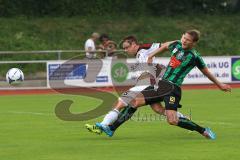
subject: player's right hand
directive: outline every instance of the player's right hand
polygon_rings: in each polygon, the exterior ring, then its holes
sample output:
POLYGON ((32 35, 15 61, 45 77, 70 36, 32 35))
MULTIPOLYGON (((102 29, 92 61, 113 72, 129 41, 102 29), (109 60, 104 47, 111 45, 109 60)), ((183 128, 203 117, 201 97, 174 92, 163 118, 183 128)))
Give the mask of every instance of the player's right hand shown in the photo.
POLYGON ((221 90, 227 92, 231 92, 231 86, 227 84, 222 84, 219 86, 221 90))
POLYGON ((152 57, 148 57, 147 59, 147 63, 150 64, 153 62, 153 58, 152 57))

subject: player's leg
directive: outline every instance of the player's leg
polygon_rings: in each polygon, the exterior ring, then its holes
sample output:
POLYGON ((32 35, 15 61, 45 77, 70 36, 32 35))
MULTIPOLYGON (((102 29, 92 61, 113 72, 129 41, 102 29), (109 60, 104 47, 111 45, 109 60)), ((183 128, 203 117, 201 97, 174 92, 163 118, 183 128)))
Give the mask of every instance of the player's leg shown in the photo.
POLYGON ((101 128, 111 125, 112 123, 116 121, 119 116, 120 112, 120 110, 126 106, 124 102, 120 100, 118 100, 115 104, 112 110, 107 113, 104 117, 102 121, 103 122, 96 123, 96 125, 94 125, 86 124, 85 126, 90 132, 98 134, 101 134, 102 132, 101 128))
POLYGON ((95 124, 97 125, 85 124, 86 130, 87 128, 90 132, 98 134, 101 134, 102 132, 101 128, 107 126, 111 125, 114 121, 116 121, 120 113, 120 110, 125 107, 125 103, 123 101, 119 100, 114 104, 114 105, 113 109, 106 114, 103 119, 102 122, 98 123, 95 124))
MULTIPOLYGON (((137 96, 140 92, 137 90, 133 91, 131 90, 132 88, 131 89, 123 93, 119 98, 116 104, 114 105, 113 110, 112 110, 106 115, 101 123, 101 124, 105 126, 109 126, 110 125, 114 123, 112 122, 115 122, 120 115, 119 115, 121 110, 124 108, 127 109, 124 107, 130 108, 130 111, 136 111, 134 110, 137 110, 130 107, 126 107, 128 106, 132 106, 129 104, 133 102, 132 101, 136 98, 137 98, 137 96)), ((124 113, 127 111, 122 111, 122 113, 124 113)), ((133 114, 135 112, 131 113, 133 114)))
MULTIPOLYGON (((138 95, 140 93, 139 90, 135 90, 134 91, 130 89, 130 90, 122 94, 122 96, 121 96, 116 104, 115 106, 114 104, 114 109, 111 111, 106 115, 101 123, 96 123, 96 126, 100 128, 103 131, 109 136, 111 137, 113 134, 115 130, 115 128, 110 126, 115 126, 116 128, 131 117, 135 112, 137 110, 136 107, 132 107, 137 104, 134 103, 138 102, 145 103, 140 100, 139 101, 138 95), (121 112, 119 111, 122 109, 123 109, 121 112), (138 100, 136 100, 137 98, 138 100)), ((139 86, 138 89, 142 90, 141 86, 140 88, 139 86)), ((132 87, 134 88, 136 89, 136 87, 132 87)))
POLYGON ((103 122, 96 123, 96 125, 86 124, 85 125, 86 129, 87 129, 91 132, 93 133, 100 134, 102 133, 102 128, 106 127, 110 125, 115 121, 116 121, 120 113, 120 110, 125 107, 125 105, 122 101, 118 100, 115 104, 112 110, 107 113, 104 117, 102 121, 103 122))
POLYGON ((139 93, 136 98, 132 100, 128 106, 123 109, 119 115, 118 119, 111 125, 109 126, 110 130, 114 132, 118 127, 131 118, 137 109, 138 108, 145 105, 145 101, 144 96, 140 93, 139 93))
POLYGON ((205 128, 201 126, 186 118, 177 116, 177 109, 179 105, 179 103, 181 99, 181 91, 180 87, 176 86, 175 86, 174 90, 168 95, 164 97, 164 101, 165 103, 167 120, 170 125, 173 125, 178 126, 185 129, 198 132, 204 136, 211 139, 215 139, 215 135, 209 128, 205 128))
MULTIPOLYGON (((164 105, 163 107, 161 103, 154 103, 150 105, 152 106, 151 107, 154 112, 161 115, 166 116, 166 112, 164 111, 166 111, 164 105)), ((188 117, 181 113, 182 112, 177 111, 177 116, 180 117, 186 118, 189 119, 188 117)))
POLYGON ((145 104, 145 100, 142 94, 140 93, 144 90, 152 89, 152 87, 148 85, 144 85, 145 83, 144 79, 140 80, 139 80, 137 85, 134 87, 133 87, 126 92, 123 93, 121 97, 120 96, 118 102, 114 107, 114 109, 107 114, 104 118, 104 120, 100 123, 96 123, 96 125, 103 129, 106 129, 110 132, 108 128, 108 125, 114 132, 116 128, 117 128, 123 123, 132 117, 132 116, 137 109, 136 108, 141 106, 145 104), (125 108, 121 113, 118 111, 125 107, 125 108), (114 125, 110 125, 113 124, 114 122, 114 125), (111 127, 114 126, 116 127, 111 127))
POLYGON ((177 116, 177 112, 174 110, 166 110, 166 114, 168 123, 172 125, 175 125, 188 130, 195 131, 199 132, 201 134, 207 138, 211 139, 215 139, 216 138, 215 133, 214 133, 209 129, 211 128, 205 128, 201 126, 186 118, 179 117, 177 116))
POLYGON ((113 123, 118 117, 121 109, 125 107, 125 105, 122 101, 118 100, 111 111, 108 112, 103 119, 102 122, 100 122, 102 125, 106 125, 107 126, 113 123))
MULTIPOLYGON (((153 104, 162 101, 162 100, 161 96, 166 93, 167 93, 172 90, 172 85, 168 85, 170 84, 168 83, 164 86, 162 90, 158 90, 153 87, 155 86, 149 86, 144 89, 137 95, 135 99, 132 100, 130 104, 118 118, 109 128, 113 131, 114 131, 121 125, 126 121, 130 119, 133 114, 136 110, 138 108, 147 104, 153 104)), ((165 84, 165 82, 164 82, 160 84, 165 84)))
MULTIPOLYGON (((114 131, 123 123, 129 119, 130 119, 136 110, 136 108, 145 105, 145 98, 143 94, 140 93, 145 90, 148 91, 148 96, 153 96, 154 98, 158 95, 157 91, 155 91, 153 86, 139 85, 141 86, 136 86, 132 88, 128 91, 122 94, 118 101, 114 107, 114 109, 112 110, 107 114, 106 115, 101 123, 96 123, 96 127, 92 125, 87 124, 85 125, 88 130, 94 132, 94 133, 98 133, 97 129, 99 128, 107 134, 107 135, 112 136, 114 131), (121 113, 121 115, 119 111, 125 107, 126 107, 121 113), (154 92, 155 93, 151 94, 150 94, 153 90, 154 92)), ((166 87, 164 91, 168 91, 166 89, 166 87)))
POLYGON ((151 103, 151 108, 154 112, 158 114, 166 116, 164 115, 166 115, 165 112, 165 107, 163 107, 161 103, 153 103, 152 105, 151 103))
POLYGON ((148 104, 152 104, 158 102, 162 100, 161 97, 162 95, 167 93, 173 89, 171 88, 173 88, 171 84, 164 82, 163 81, 162 85, 166 84, 161 90, 157 90, 153 87, 155 86, 150 86, 142 88, 142 86, 138 86, 134 87, 135 89, 139 88, 137 89, 141 88, 140 90, 136 90, 139 92, 127 92, 121 97, 123 101, 126 102, 126 100, 124 101, 123 99, 126 98, 130 98, 128 99, 132 101, 129 103, 129 100, 126 104, 130 104, 124 109, 119 115, 117 119, 113 124, 109 126, 105 126, 100 123, 96 123, 96 125, 102 129, 108 136, 112 136, 115 130, 122 124, 126 121, 130 119, 138 107, 144 106, 144 105, 148 104), (124 96, 124 95, 129 95, 125 97, 124 96), (140 92, 138 91, 143 90, 140 92), (133 95, 134 93, 134 97, 133 95))

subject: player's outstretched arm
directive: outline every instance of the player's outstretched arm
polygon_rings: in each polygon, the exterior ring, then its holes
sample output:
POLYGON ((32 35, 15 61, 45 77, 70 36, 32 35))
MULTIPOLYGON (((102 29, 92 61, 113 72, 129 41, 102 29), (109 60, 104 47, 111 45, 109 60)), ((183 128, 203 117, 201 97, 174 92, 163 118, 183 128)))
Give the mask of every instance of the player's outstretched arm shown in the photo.
POLYGON ((230 85, 225 84, 218 81, 208 69, 207 67, 203 67, 205 68, 201 69, 201 71, 204 75, 208 77, 209 81, 210 80, 218 86, 220 90, 227 92, 231 92, 231 88, 230 85))
POLYGON ((168 42, 162 43, 160 48, 159 48, 155 50, 148 56, 147 63, 152 63, 153 59, 153 58, 156 54, 161 53, 168 50, 168 46, 174 42, 176 41, 170 41, 168 42))

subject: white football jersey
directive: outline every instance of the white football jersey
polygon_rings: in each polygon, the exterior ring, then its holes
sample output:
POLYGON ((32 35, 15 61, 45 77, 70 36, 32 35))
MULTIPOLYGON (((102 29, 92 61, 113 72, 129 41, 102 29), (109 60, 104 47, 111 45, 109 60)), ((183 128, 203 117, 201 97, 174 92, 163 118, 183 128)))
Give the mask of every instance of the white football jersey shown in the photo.
POLYGON ((156 64, 158 63, 154 63, 154 57, 153 59, 153 63, 155 64, 151 65, 147 64, 148 56, 154 51, 160 47, 162 45, 159 43, 152 43, 150 44, 146 44, 140 45, 140 47, 136 55, 137 64, 136 62, 136 64, 132 66, 132 68, 135 72, 135 76, 138 77, 139 77, 145 72, 151 73, 151 74, 155 76, 156 70, 156 64))
MULTIPOLYGON (((147 63, 148 57, 151 53, 160 47, 160 43, 153 43, 151 44, 144 44, 140 46, 139 50, 136 55, 136 60, 137 58, 138 63, 147 63)), ((153 59, 154 61, 155 56, 153 59)))

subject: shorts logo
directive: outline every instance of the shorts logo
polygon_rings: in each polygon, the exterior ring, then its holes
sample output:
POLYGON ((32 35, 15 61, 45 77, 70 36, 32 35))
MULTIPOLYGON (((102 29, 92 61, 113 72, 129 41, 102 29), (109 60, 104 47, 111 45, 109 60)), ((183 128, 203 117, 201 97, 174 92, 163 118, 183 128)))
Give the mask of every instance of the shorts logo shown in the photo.
POLYGON ((123 95, 124 96, 128 95, 129 92, 127 91, 128 92, 124 92, 123 95))
POLYGON ((174 104, 175 102, 175 97, 171 96, 170 95, 170 99, 169 104, 174 104))

